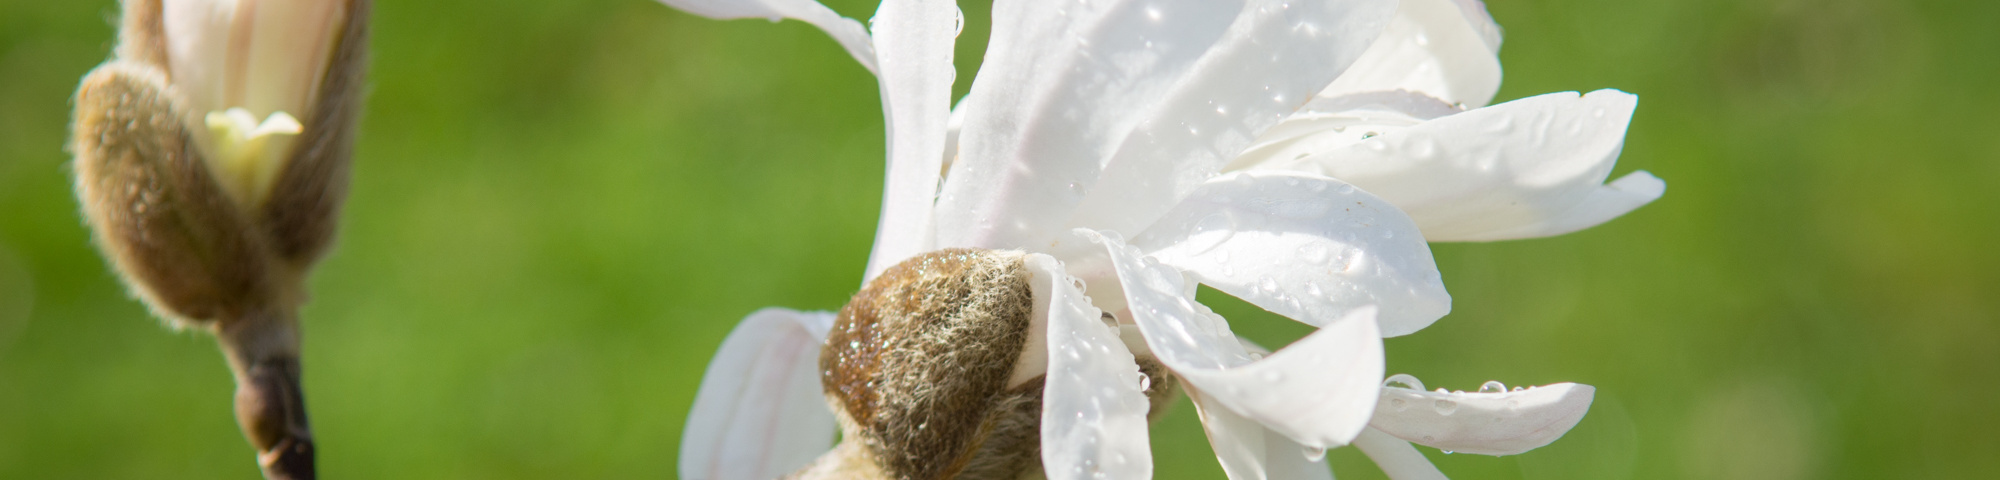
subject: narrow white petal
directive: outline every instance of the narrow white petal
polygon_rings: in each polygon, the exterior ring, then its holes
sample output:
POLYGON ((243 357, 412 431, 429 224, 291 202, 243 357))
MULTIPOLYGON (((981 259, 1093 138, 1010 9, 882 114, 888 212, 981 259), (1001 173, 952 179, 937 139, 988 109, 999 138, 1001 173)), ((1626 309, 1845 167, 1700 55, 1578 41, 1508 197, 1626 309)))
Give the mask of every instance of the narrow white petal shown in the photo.
POLYGON ((1244 6, 1232 25, 1184 78, 1158 98, 1142 124, 1123 140, 1101 177, 1066 225, 1071 227, 1110 230, 1134 236, 1213 175, 1266 130, 1300 108, 1358 58, 1393 16, 1395 2, 1386 0, 1325 0, 1306 2, 1286 0, 1253 0, 1244 6))
POLYGON ((880 62, 880 86, 888 132, 888 155, 883 204, 874 247, 863 281, 873 278, 883 270, 930 249, 932 214, 937 191, 950 111, 950 93, 955 73, 952 61, 953 45, 962 18, 953 0, 892 0, 883 2, 873 20, 875 50, 880 62))
POLYGON ((1579 207, 1596 201, 1612 201, 1622 207, 1645 195, 1596 195, 1619 155, 1637 97, 1617 90, 1600 90, 1584 95, 1568 92, 1537 96, 1440 118, 1377 136, 1352 146, 1296 160, 1288 166, 1341 179, 1385 199, 1413 217, 1429 241, 1483 241, 1522 238, 1557 231, 1550 226, 1582 227, 1608 219, 1604 214, 1626 209, 1579 207))
MULTIPOLYGON (((1320 95, 1331 97, 1363 92, 1404 90, 1418 92, 1473 108, 1484 106, 1490 102, 1500 85, 1502 73, 1495 49, 1489 49, 1483 34, 1457 0, 1401 0, 1394 19, 1380 37, 1352 67, 1320 95)), ((1485 15, 1482 6, 1478 15, 1485 15)))
POLYGON ((1372 460, 1391 480, 1447 480, 1446 476, 1408 442, 1372 428, 1367 428, 1357 437, 1354 445, 1372 460))
POLYGON ((1192 387, 1206 393, 1220 404, 1303 445, 1323 448, 1347 444, 1365 425, 1379 392, 1379 374, 1383 369, 1382 343, 1373 308, 1361 308, 1261 360, 1251 357, 1222 318, 1193 300, 1194 284, 1175 268, 1152 261, 1117 239, 1086 231, 1078 232, 1106 247, 1129 304, 1129 311, 1154 355, 1192 387))
POLYGON ((1491 455, 1514 455, 1546 445, 1559 438, 1578 423, 1588 410, 1594 396, 1594 388, 1588 385, 1563 383, 1514 391, 1489 393, 1469 392, 1434 392, 1395 387, 1384 387, 1370 427, 1409 441, 1447 451, 1491 455))
POLYGON ((835 316, 827 312, 801 312, 769 307, 750 315, 728 336, 706 370, 683 433, 679 468, 680 478, 692 480, 767 480, 801 468, 833 445, 837 425, 821 394, 818 364, 820 348, 835 316))
POLYGON ((960 158, 953 164, 938 202, 937 233, 939 247, 1024 248, 1038 251, 1046 239, 1055 236, 1096 179, 1104 161, 1223 34, 1242 7, 1242 1, 1194 0, 1084 0, 1052 5, 1045 2, 1016 0, 995 2, 989 50, 967 97, 965 122, 959 136, 960 158))
POLYGON ((162 26, 164 30, 169 74, 174 89, 186 98, 195 117, 186 120, 196 121, 211 111, 222 111, 229 107, 225 98, 225 77, 228 71, 228 60, 232 34, 236 30, 231 26, 237 15, 237 2, 229 0, 212 1, 174 1, 161 3, 162 26))
POLYGON ((1327 325, 1363 307, 1380 306, 1381 332, 1388 336, 1406 335, 1429 325, 1450 311, 1450 299, 1422 234, 1411 220, 1387 202, 1337 180, 1295 172, 1253 171, 1231 173, 1209 181, 1131 243, 1161 262, 1187 271, 1203 283, 1279 314, 1313 325, 1327 325))
POLYGON ((843 46, 855 59, 872 72, 877 72, 876 56, 871 47, 872 42, 867 31, 859 22, 842 16, 814 0, 659 0, 664 4, 694 14, 716 19, 743 19, 748 18, 776 20, 786 18, 804 21, 823 30, 843 46))
POLYGON ((1225 171, 1284 166, 1318 153, 1338 150, 1385 133, 1403 129, 1432 119, 1464 112, 1459 108, 1427 94, 1404 91, 1383 91, 1317 98, 1263 134, 1256 143, 1225 167, 1225 171))
POLYGON ((1050 480, 1117 479, 1150 479, 1152 468, 1146 416, 1150 405, 1141 388, 1141 375, 1133 357, 1119 337, 1119 332, 1101 320, 1101 310, 1094 308, 1054 258, 1038 254, 1027 257, 1027 266, 1034 276, 1032 285, 1037 301, 1036 312, 1047 314, 1047 366, 1041 423, 1042 457, 1045 473, 1050 480))
POLYGON ((1584 199, 1567 211, 1554 215, 1542 222, 1520 225, 1513 228, 1466 235, 1468 240, 1497 240, 1554 236, 1578 231, 1607 222, 1660 198, 1665 193, 1666 185, 1664 181, 1643 170, 1636 171, 1595 189, 1584 199))
POLYGON ((1199 390, 1189 389, 1188 393, 1196 407, 1209 441, 1228 477, 1233 480, 1256 480, 1273 479, 1296 480, 1333 480, 1332 474, 1324 460, 1325 450, 1302 446, 1250 419, 1233 412, 1199 390))

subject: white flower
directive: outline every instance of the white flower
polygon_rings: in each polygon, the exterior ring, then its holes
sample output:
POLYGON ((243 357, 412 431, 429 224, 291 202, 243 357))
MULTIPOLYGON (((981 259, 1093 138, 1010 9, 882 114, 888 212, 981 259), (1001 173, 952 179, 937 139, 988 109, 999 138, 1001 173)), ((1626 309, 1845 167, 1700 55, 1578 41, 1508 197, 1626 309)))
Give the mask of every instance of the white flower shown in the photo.
POLYGON ((303 125, 302 118, 310 119, 340 35, 346 29, 350 0, 161 0, 161 12, 167 72, 177 93, 185 100, 190 124, 207 126, 209 135, 195 135, 212 172, 228 194, 240 204, 256 205, 268 197, 275 180, 291 156, 293 140, 312 125, 303 125))
MULTIPOLYGON (((1590 403, 1591 387, 1567 384, 1510 392, 1451 393, 1384 387, 1381 337, 1413 333, 1446 314, 1451 305, 1424 240, 1491 240, 1559 234, 1605 221, 1656 198, 1664 185, 1644 173, 1604 186, 1634 102, 1621 91, 1543 96, 1478 110, 1498 87, 1498 31, 1476 1, 1390 0, 1081 2, 1058 7, 1024 1, 995 5, 993 36, 979 75, 956 112, 948 110, 957 9, 949 1, 887 0, 873 21, 873 36, 815 3, 802 0, 663 0, 696 13, 723 18, 799 18, 823 27, 879 76, 889 125, 889 169, 882 217, 867 278, 921 253, 949 247, 1024 251, 1035 283, 1035 332, 1014 379, 1046 375, 1041 426, 1042 463, 1049 478, 1149 478, 1146 403, 1135 359, 1155 358, 1183 381, 1231 478, 1329 478, 1320 458, 1325 448, 1355 443, 1398 479, 1438 475, 1404 440, 1476 453, 1513 454, 1548 443, 1573 426, 1590 403), (1197 282, 1322 329, 1266 357, 1235 337, 1226 322, 1193 299, 1197 282)), ((691 479, 769 478, 788 473, 828 448, 834 421, 813 400, 819 344, 832 320, 826 315, 767 309, 733 332, 707 373, 683 442, 681 475, 691 479)))

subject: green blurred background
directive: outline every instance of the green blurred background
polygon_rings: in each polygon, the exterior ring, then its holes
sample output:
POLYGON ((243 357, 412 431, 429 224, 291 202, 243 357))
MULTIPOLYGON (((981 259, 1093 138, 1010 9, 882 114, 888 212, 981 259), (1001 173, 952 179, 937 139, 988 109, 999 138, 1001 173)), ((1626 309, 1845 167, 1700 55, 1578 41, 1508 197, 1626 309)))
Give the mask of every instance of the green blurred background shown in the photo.
MULTIPOLYGON (((1578 381, 1600 388, 1590 416, 1556 445, 1511 458, 1425 452, 1456 478, 1976 478, 2000 472, 2000 266, 2000 186, 1999 3, 1987 1, 1799 0, 1494 0, 1488 7, 1507 30, 1503 100, 1554 91, 1621 88, 1643 97, 1617 172, 1646 168, 1670 182, 1665 199, 1597 229, 1546 240, 1434 246, 1456 310, 1428 331, 1388 341, 1390 371, 1417 374, 1430 386, 1471 390, 1490 378, 1512 385, 1578 381)), ((821 33, 799 22, 707 21, 643 0, 379 1, 372 86, 341 243, 314 276, 306 320, 307 383, 325 477, 439 479, 672 478, 680 428, 704 366, 721 339, 745 314, 764 306, 835 310, 857 286, 877 215, 884 144, 875 81, 821 33)), ((0 2, 0 479, 257 478, 229 410, 231 380, 210 338, 164 329, 128 296, 92 248, 77 215, 64 148, 73 86, 113 45, 112 0, 0 2)), ((1153 434, 1161 479, 1222 477, 1186 401, 1153 434)), ((1283 344, 1305 328, 1210 291, 1205 300, 1252 338, 1283 344)), ((987 4, 965 1, 969 24, 959 45, 961 94, 974 73, 987 31, 987 4)), ((1342 479, 1381 478, 1361 454, 1346 448, 1331 453, 1342 479)), ((874 5, 861 0, 832 3, 844 15, 867 19, 874 5)))

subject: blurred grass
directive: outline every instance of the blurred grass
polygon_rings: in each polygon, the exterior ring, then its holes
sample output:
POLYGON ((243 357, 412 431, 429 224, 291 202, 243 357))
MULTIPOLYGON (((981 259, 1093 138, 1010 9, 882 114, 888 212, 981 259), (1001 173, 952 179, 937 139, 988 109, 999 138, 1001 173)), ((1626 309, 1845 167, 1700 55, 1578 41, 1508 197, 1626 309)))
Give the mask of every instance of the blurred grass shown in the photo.
MULTIPOLYGON (((1554 91, 1620 88, 1643 97, 1618 172, 1646 168, 1672 185, 1664 200, 1602 227, 1548 240, 1434 246, 1456 309, 1433 329, 1388 341, 1390 370, 1418 375, 1433 387, 1470 389, 1491 378, 1513 385, 1577 381, 1600 388, 1591 416, 1561 442, 1519 457, 1428 454, 1455 478, 1975 478, 2000 469, 2000 409, 2000 253, 2000 123, 1992 119, 2000 68, 1999 3, 1971 1, 1805 0, 1499 0, 1488 6, 1507 30, 1503 100, 1554 91)), ((644 0, 379 2, 372 87, 341 244, 313 277, 314 301, 306 308, 308 388, 328 478, 671 478, 680 426, 708 356, 740 317, 765 305, 834 310, 857 285, 879 201, 883 138, 874 80, 822 34, 804 24, 701 20, 644 0)), ((113 1, 0 3, 0 478, 256 478, 254 464, 229 415, 230 378, 205 336, 165 331, 128 297, 92 249, 76 215, 63 148, 74 82, 109 53, 113 1)), ((1221 478, 1190 407, 1183 404, 1155 431, 1160 478, 1221 478)), ((1305 333, 1303 328, 1212 291, 1202 297, 1251 337, 1278 344, 1305 333)), ((959 45, 961 94, 984 45, 986 6, 967 1, 968 26, 959 45)), ((1331 452, 1341 479, 1381 478, 1363 456, 1347 448, 1331 452)), ((868 18, 873 5, 861 0, 831 3, 848 16, 868 18)))

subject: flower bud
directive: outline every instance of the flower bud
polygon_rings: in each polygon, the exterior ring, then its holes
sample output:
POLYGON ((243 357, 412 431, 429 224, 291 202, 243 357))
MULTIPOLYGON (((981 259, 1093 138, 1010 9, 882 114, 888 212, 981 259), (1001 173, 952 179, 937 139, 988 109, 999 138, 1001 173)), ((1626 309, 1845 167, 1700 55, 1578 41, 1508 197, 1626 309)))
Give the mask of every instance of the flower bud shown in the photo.
MULTIPOLYGON (((977 479, 1011 480, 1041 469, 1040 443, 1043 379, 1038 373, 1025 382, 1010 382, 1023 355, 1047 355, 1046 350, 1029 352, 1035 321, 1035 303, 1023 252, 951 249, 923 254, 888 269, 858 292, 838 314, 820 358, 823 388, 843 427, 844 443, 818 462, 795 474, 792 478, 977 479)), ((1139 362, 1157 413, 1178 385, 1166 368, 1148 358, 1139 362)))
POLYGON ((338 208, 344 197, 354 124, 358 111, 370 0, 126 0, 116 56, 88 74, 77 91, 73 144, 79 201, 97 242, 126 282, 158 315, 181 327, 193 326, 216 333, 238 383, 235 413, 268 479, 314 479, 314 448, 301 392, 296 311, 304 299, 303 278, 332 239, 338 208))
POLYGON ((88 74, 77 92, 74 140, 79 198, 100 244, 133 288, 161 315, 185 324, 202 325, 259 310, 290 307, 302 299, 297 283, 332 239, 338 207, 344 196, 366 39, 367 0, 127 0, 117 56, 88 74))

